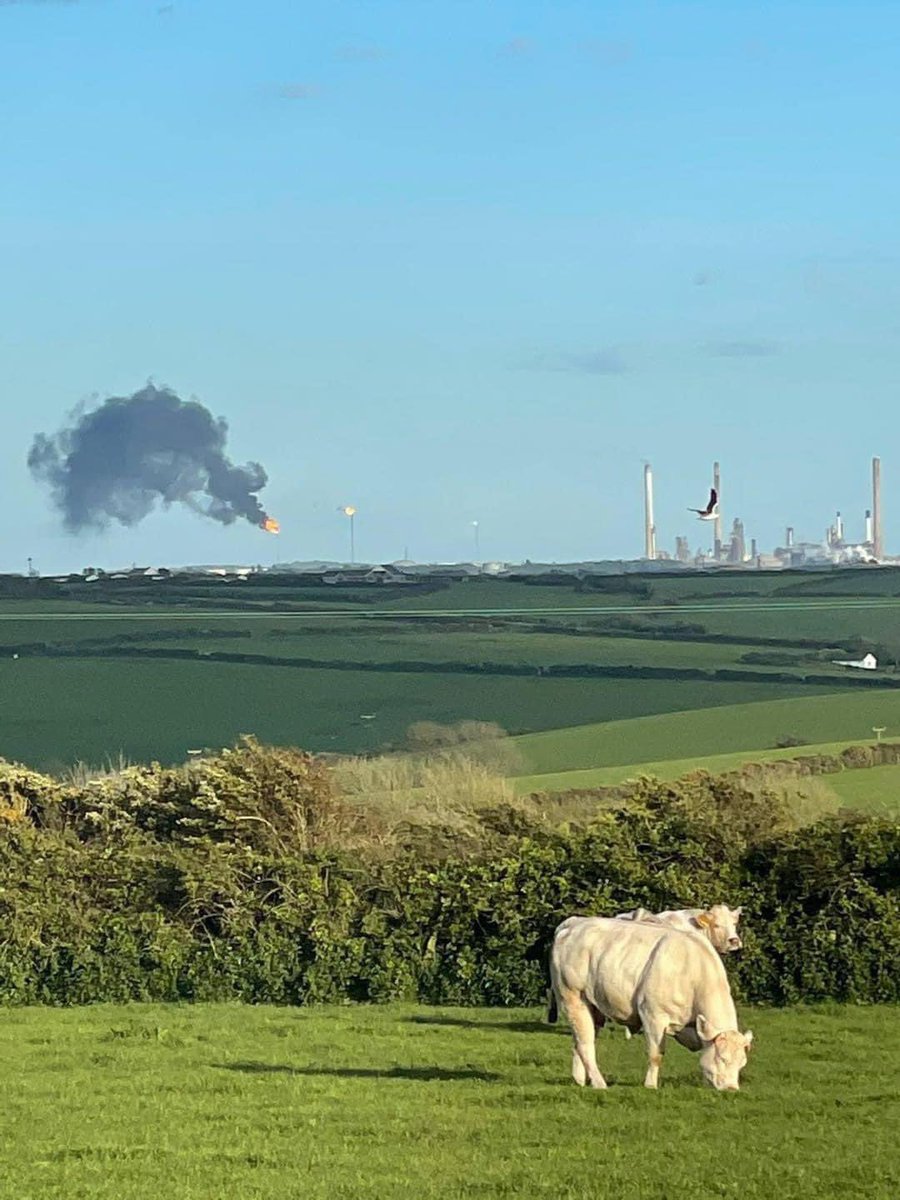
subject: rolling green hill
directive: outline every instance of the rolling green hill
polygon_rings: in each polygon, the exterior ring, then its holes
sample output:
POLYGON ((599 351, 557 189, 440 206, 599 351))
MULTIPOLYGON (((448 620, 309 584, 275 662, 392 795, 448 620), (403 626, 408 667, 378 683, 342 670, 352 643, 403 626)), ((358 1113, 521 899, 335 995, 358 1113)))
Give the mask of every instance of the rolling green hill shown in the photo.
POLYGON ((532 776, 593 768, 630 767, 673 760, 693 760, 710 756, 774 748, 778 739, 792 735, 814 743, 860 740, 871 737, 873 726, 900 729, 900 692, 838 693, 717 706, 703 710, 661 713, 656 715, 540 732, 516 739, 532 776))
POLYGON ((370 751, 399 743, 413 721, 491 720, 520 735, 531 774, 618 768, 770 748, 789 733, 814 741, 867 737, 873 724, 891 725, 900 708, 892 667, 866 678, 849 674, 829 662, 865 643, 889 648, 900 621, 900 571, 636 576, 530 583, 484 578, 448 585, 329 588, 290 577, 258 576, 241 585, 212 579, 102 581, 98 584, 14 581, 0 598, 0 754, 43 765, 115 756, 172 760, 199 746, 227 744, 243 731, 317 750, 370 751), (591 675, 598 668, 612 672, 644 671, 645 678, 591 675), (739 679, 713 678, 722 671, 742 673, 739 679))
POLYGON ((411 723, 422 720, 449 722, 474 719, 496 722, 513 731, 540 730, 589 718, 595 721, 669 710, 681 704, 732 704, 749 694, 758 699, 784 695, 784 686, 740 683, 696 684, 657 680, 650 689, 640 680, 597 680, 314 669, 196 661, 8 658, 0 660, 0 756, 55 768, 79 760, 97 763, 120 752, 137 760, 181 761, 189 749, 230 744, 240 733, 255 733, 263 740, 321 751, 366 752, 400 740, 411 723))
MULTIPOLYGON (((779 749, 749 749, 728 753, 613 766, 588 768, 515 777, 514 782, 517 793, 526 794, 539 790, 550 791, 561 791, 573 788, 589 788, 613 786, 644 775, 663 780, 674 780, 696 770, 705 770, 712 774, 721 774, 738 770, 746 764, 772 762, 814 755, 836 755, 851 745, 871 743, 871 737, 854 742, 843 741, 779 749)), ((839 776, 827 776, 829 785, 833 778, 867 776, 876 771, 894 772, 895 767, 878 767, 843 773, 839 776)), ((900 788, 900 774, 894 776, 900 788)))

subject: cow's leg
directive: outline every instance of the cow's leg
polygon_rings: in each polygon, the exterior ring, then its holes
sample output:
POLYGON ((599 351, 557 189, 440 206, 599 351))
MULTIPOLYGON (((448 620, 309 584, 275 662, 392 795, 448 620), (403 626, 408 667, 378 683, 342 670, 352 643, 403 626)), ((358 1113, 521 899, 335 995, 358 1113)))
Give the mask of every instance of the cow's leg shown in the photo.
POLYGON ((576 1044, 573 1044, 572 1057, 572 1065, 571 1072, 573 1080, 580 1086, 584 1086, 586 1082, 586 1070, 576 1044))
POLYGON ((650 1021, 645 1019, 643 1024, 648 1050, 648 1067, 644 1083, 645 1087, 655 1089, 658 1085, 659 1070, 663 1059, 665 1045, 666 1029, 666 1024, 650 1021))
POLYGON ((592 1087, 601 1089, 607 1086, 596 1061, 595 1046, 596 1029, 590 1006, 579 993, 569 989, 560 989, 560 1000, 566 1014, 573 1033, 574 1045, 572 1064, 572 1075, 576 1083, 583 1086, 586 1078, 592 1087))

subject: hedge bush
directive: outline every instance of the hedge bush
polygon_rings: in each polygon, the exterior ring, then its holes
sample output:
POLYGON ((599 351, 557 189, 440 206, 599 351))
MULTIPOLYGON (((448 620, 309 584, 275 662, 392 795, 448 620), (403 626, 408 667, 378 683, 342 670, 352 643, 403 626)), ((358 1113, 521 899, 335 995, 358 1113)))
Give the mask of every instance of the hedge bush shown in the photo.
POLYGON ((0 806, 19 815, 0 824, 0 1002, 61 1004, 137 1000, 235 1000, 291 1004, 406 999, 455 1004, 534 1004, 545 997, 547 954, 554 926, 570 913, 612 913, 639 905, 652 909, 724 901, 745 905, 745 950, 727 963, 738 995, 749 1001, 784 1003, 824 999, 866 1002, 900 1000, 900 826, 894 822, 845 818, 795 830, 776 796, 747 790, 738 780, 697 775, 670 785, 644 780, 620 808, 599 807, 585 829, 553 828, 520 812, 486 812, 481 852, 439 857, 408 849, 386 858, 345 844, 346 816, 320 762, 297 751, 270 750, 248 740, 229 753, 178 769, 132 768, 91 784, 67 785, 7 764, 0 769, 0 806))

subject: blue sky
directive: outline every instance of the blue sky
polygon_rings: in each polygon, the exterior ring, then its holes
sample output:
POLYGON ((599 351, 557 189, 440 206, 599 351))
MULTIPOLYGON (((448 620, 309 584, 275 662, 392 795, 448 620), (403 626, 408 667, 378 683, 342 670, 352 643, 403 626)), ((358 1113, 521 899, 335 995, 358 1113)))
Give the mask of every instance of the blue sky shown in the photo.
POLYGON ((642 461, 654 463, 660 545, 671 550, 676 534, 709 535, 685 510, 704 499, 714 457, 722 462, 725 525, 737 514, 763 547, 780 541, 785 523, 816 539, 840 507, 851 535, 861 534, 872 454, 882 454, 887 547, 900 550, 900 462, 892 454, 900 344, 900 118, 897 100, 900 5, 811 2, 667 3, 267 0, 20 2, 0 2, 0 380, 4 469, 0 477, 0 570, 79 568, 89 563, 252 561, 342 557, 348 545, 340 504, 357 504, 357 556, 372 560, 469 558, 477 519, 483 557, 517 560, 636 556, 641 550, 642 461), (24 465, 34 432, 55 430, 80 400, 136 391, 150 378, 228 418, 232 458, 262 460, 271 478, 262 499, 284 527, 278 542, 247 526, 223 528, 181 508, 155 514, 138 527, 72 538, 24 465))

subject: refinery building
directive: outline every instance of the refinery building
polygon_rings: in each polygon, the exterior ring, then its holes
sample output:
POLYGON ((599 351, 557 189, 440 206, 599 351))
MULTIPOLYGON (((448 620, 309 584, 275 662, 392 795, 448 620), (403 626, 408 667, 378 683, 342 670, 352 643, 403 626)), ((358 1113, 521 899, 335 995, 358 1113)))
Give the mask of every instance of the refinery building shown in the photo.
POLYGON ((727 532, 723 530, 721 471, 719 462, 713 463, 713 490, 717 501, 711 514, 703 517, 712 527, 712 545, 692 549, 688 535, 677 536, 672 554, 658 546, 654 512, 654 484, 652 467, 649 463, 644 465, 644 547, 643 562, 671 566, 678 564, 688 568, 731 567, 769 570, 834 565, 880 564, 891 560, 885 557, 882 521, 880 457, 872 460, 871 507, 866 509, 859 527, 860 539, 848 537, 841 512, 837 513, 822 542, 797 542, 792 525, 786 527, 784 543, 769 552, 761 552, 754 537, 747 537, 743 520, 735 515, 727 532))

